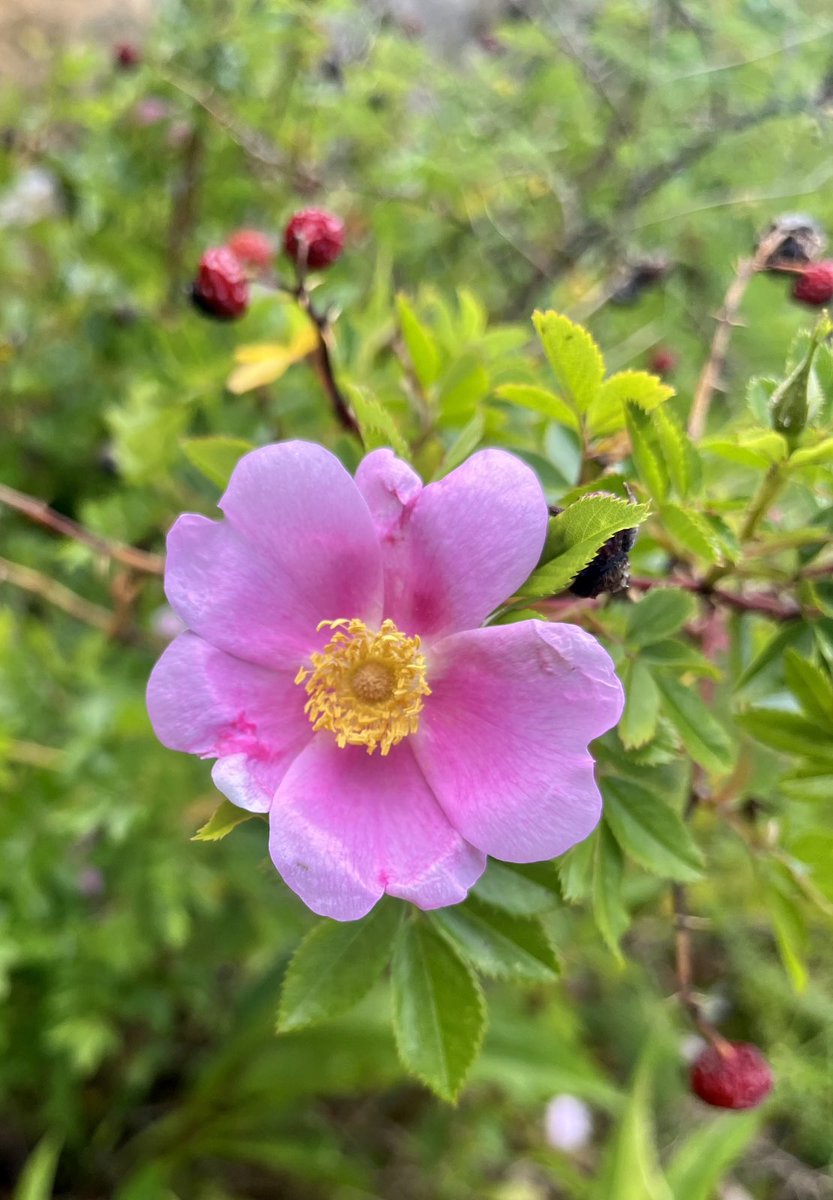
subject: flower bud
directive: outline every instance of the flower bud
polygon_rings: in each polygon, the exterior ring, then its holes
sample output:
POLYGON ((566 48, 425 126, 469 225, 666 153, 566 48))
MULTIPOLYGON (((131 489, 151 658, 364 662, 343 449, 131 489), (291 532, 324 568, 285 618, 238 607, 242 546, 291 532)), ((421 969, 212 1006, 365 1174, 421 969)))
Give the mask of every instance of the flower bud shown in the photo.
POLYGON ((830 335, 833 328, 829 318, 823 314, 819 319, 811 336, 805 353, 793 369, 776 389, 771 398, 770 407, 772 426, 775 431, 782 433, 793 447, 806 426, 809 414, 809 401, 808 392, 813 361, 820 342, 830 335))

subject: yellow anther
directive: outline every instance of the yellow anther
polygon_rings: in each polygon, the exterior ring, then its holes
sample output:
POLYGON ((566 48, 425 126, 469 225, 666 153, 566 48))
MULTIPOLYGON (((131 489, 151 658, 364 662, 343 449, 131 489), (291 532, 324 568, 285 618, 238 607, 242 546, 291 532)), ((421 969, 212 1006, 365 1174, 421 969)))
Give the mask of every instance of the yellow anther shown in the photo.
POLYGON ((359 619, 341 619, 319 623, 318 629, 329 627, 336 631, 324 649, 310 656, 311 668, 301 667, 295 678, 296 684, 303 684, 309 698, 305 708, 315 731, 324 729, 334 733, 338 746, 365 745, 369 754, 379 747, 386 756, 392 747, 417 730, 424 696, 431 694, 426 682, 426 665, 418 636, 411 637, 399 631, 391 620, 385 620, 375 633, 359 619))

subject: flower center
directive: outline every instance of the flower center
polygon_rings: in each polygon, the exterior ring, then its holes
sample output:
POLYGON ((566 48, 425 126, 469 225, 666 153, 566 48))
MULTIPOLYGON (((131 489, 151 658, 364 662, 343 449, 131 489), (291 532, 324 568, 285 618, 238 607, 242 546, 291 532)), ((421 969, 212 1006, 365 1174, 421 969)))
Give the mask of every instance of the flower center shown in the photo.
POLYGON ((431 694, 426 682, 426 663, 420 647, 420 638, 404 635, 388 618, 375 633, 360 620, 339 619, 321 622, 318 628, 329 627, 336 631, 324 649, 311 655, 312 670, 302 666, 294 680, 303 685, 309 698, 304 708, 315 730, 325 729, 335 734, 338 746, 365 745, 369 754, 379 747, 383 756, 389 754, 390 748, 417 730, 424 696, 431 694))

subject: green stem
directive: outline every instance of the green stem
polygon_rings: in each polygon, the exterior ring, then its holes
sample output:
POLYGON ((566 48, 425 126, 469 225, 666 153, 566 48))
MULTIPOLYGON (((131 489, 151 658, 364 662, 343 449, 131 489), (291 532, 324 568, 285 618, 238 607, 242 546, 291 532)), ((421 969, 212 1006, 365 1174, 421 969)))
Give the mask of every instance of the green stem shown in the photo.
MULTIPOLYGON (((765 516, 784 484, 785 476, 780 462, 771 466, 764 477, 747 513, 739 535, 739 539, 742 547, 754 537, 761 519, 765 516)), ((704 584, 709 587, 731 572, 733 564, 726 566, 716 566, 705 576, 704 584)))

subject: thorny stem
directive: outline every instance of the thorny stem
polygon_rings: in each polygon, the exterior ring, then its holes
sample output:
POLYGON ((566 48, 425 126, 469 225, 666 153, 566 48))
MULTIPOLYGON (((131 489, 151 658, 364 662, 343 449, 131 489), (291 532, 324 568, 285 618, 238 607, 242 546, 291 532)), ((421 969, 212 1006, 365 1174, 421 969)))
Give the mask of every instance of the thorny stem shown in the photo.
POLYGON ((333 409, 334 415, 346 432, 353 434, 361 439, 360 429, 347 400, 340 388, 336 378, 331 355, 331 331, 328 316, 315 308, 305 282, 305 263, 299 263, 297 268, 298 276, 297 286, 291 288, 278 284, 279 288, 293 296, 302 310, 306 314, 316 330, 317 342, 315 354, 316 370, 333 409))
POLYGON ((186 136, 182 151, 181 167, 179 176, 174 183, 167 243, 168 294, 166 300, 166 309, 169 313, 175 308, 180 296, 183 259, 196 218, 198 196, 205 141, 202 121, 197 120, 186 136))
POLYGON ((811 616, 812 612, 803 608, 796 602, 790 599, 782 600, 767 592, 736 593, 715 587, 708 576, 704 578, 676 576, 669 579, 658 579, 638 577, 631 577, 630 586, 638 590, 648 590, 658 586, 679 588, 708 598, 717 603, 740 612, 753 612, 781 621, 795 620, 803 616, 811 616))
POLYGON ((161 576, 164 572, 164 560, 162 556, 144 551, 94 533, 71 519, 57 512, 44 502, 0 483, 0 504, 4 504, 35 522, 85 545, 97 552, 137 571, 161 576))
POLYGON ((726 292, 721 310, 717 316, 717 323, 708 357, 700 377, 689 417, 688 432, 693 441, 703 436, 714 392, 719 386, 726 361, 733 328, 738 322, 739 309, 748 286, 755 274, 764 268, 767 261, 782 239, 783 234, 775 230, 770 236, 762 240, 753 256, 741 260, 736 269, 735 275, 726 292))

